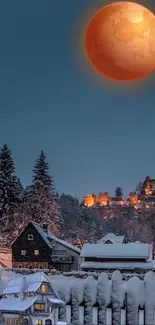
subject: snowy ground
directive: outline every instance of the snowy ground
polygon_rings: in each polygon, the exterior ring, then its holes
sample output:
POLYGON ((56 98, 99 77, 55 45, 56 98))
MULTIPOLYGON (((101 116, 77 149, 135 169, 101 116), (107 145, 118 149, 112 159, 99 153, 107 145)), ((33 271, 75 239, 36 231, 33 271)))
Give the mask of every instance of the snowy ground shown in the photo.
MULTIPOLYGON (((53 288, 60 298, 66 302, 66 306, 61 307, 59 311, 60 319, 62 322, 66 320, 70 323, 77 325, 83 324, 88 325, 124 325, 128 324, 137 325, 143 325, 145 324, 154 325, 155 307, 155 274, 151 271, 145 276, 144 280, 140 280, 139 278, 134 276, 127 281, 122 280, 122 276, 119 271, 115 271, 112 275, 112 279, 108 280, 108 275, 105 273, 100 274, 98 280, 95 280, 93 276, 89 276, 85 279, 76 278, 73 276, 68 277, 63 275, 49 276, 53 288)), ((1 271, 0 287, 5 286, 9 278, 13 277, 17 277, 17 274, 5 271, 1 271)))

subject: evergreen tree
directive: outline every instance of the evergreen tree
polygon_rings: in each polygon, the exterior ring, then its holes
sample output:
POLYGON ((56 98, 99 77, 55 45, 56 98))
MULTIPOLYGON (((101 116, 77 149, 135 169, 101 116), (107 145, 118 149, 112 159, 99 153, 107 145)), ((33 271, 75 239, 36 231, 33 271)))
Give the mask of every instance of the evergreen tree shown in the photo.
POLYGON ((33 184, 38 187, 42 186, 45 187, 49 188, 53 190, 54 190, 53 182, 52 177, 48 174, 49 170, 48 164, 46 160, 46 157, 43 151, 42 150, 39 157, 36 161, 35 165, 33 169, 33 184))
POLYGON ((6 229, 10 226, 11 229, 11 223, 13 219, 14 215, 18 208, 19 200, 19 187, 18 180, 15 174, 15 168, 11 150, 10 150, 6 144, 5 143, 1 149, 0 156, 0 225, 4 227, 4 229, 6 229))
POLYGON ((79 204, 79 202, 77 198, 70 195, 61 194, 59 202, 60 202, 60 204, 63 218, 64 222, 64 238, 68 241, 72 242, 73 244, 77 245, 78 242, 83 242, 87 240, 91 242, 95 242, 99 238, 101 229, 103 224, 102 218, 100 214, 100 212, 98 208, 88 208, 83 205, 84 204, 79 204))
POLYGON ((121 187, 117 187, 115 190, 115 197, 122 197, 123 196, 123 192, 121 187))
POLYGON ((139 196, 141 196, 143 192, 144 188, 143 187, 143 183, 141 182, 139 182, 136 188, 136 194, 139 196))
POLYGON ((50 229, 58 236, 60 230, 61 224, 61 216, 60 207, 58 202, 58 198, 55 191, 54 183, 52 178, 49 174, 49 169, 48 164, 46 160, 46 156, 42 150, 39 157, 36 161, 35 165, 33 169, 33 181, 31 186, 27 187, 25 194, 25 199, 24 197, 25 203, 26 211, 29 218, 39 223, 47 223, 50 229))

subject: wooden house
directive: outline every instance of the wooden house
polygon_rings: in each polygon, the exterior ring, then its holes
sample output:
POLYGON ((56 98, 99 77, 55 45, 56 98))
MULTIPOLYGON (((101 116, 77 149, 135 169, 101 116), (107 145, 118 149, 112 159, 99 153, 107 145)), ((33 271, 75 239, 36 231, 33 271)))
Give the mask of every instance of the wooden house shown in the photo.
POLYGON ((30 222, 27 226, 22 232, 14 241, 11 246, 12 248, 12 264, 13 268, 27 268, 32 269, 36 268, 45 269, 56 269, 62 271, 79 270, 79 263, 80 249, 65 241, 58 238, 49 230, 47 225, 41 225, 34 222, 30 222))

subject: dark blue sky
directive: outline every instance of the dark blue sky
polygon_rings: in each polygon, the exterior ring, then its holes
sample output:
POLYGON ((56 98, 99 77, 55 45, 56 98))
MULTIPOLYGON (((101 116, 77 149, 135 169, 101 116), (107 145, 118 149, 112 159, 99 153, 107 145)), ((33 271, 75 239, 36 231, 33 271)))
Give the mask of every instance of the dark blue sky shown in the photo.
MULTIPOLYGON (((143 80, 124 84, 110 82, 93 71, 89 64, 84 62, 84 54, 82 44, 82 38, 87 17, 106 2, 102 0, 25 0, 6 0, 0 2, 0 141, 1 147, 5 141, 13 152, 17 173, 25 185, 31 182, 33 163, 43 148, 48 158, 51 173, 54 177, 56 188, 60 193, 64 192, 81 197, 88 192, 108 191, 112 195, 116 186, 122 186, 125 193, 135 189, 137 183, 144 178, 147 174, 155 178, 155 73, 143 80)), ((138 3, 145 3, 147 7, 153 9, 149 0, 144 1, 138 3)))

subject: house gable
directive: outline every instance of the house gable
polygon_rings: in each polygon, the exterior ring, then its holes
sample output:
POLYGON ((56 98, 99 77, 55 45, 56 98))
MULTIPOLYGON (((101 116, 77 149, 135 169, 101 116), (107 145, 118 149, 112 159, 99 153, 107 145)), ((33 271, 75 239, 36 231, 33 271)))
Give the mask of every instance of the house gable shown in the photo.
POLYGON ((109 240, 107 240, 107 242, 106 240, 104 244, 113 244, 113 242, 109 240))
POLYGON ((34 262, 40 261, 40 257, 41 255, 41 260, 46 262, 50 262, 51 259, 52 245, 51 248, 49 246, 45 241, 43 237, 42 237, 34 226, 32 222, 31 221, 28 225, 19 236, 11 245, 12 249, 12 260, 14 261, 21 262, 32 261, 30 262, 36 261, 34 262), (35 251, 37 251, 38 255, 36 254, 35 256, 35 251), (24 251, 24 253, 22 256, 22 251, 24 251))

